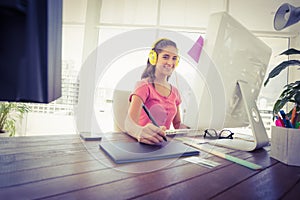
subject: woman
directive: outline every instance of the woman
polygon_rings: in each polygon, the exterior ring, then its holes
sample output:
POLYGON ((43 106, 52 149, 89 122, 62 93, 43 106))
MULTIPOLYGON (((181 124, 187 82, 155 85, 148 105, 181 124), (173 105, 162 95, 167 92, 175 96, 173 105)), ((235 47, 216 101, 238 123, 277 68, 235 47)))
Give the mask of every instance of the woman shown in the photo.
POLYGON ((177 65, 179 61, 178 51, 176 43, 168 39, 159 39, 153 46, 152 50, 150 51, 146 69, 144 71, 141 77, 141 81, 138 82, 134 91, 129 98, 130 104, 127 117, 125 123, 125 128, 128 133, 140 142, 148 144, 160 144, 165 139, 165 130, 169 129, 172 123, 175 129, 187 128, 188 127, 182 124, 179 110, 179 106, 181 102, 181 98, 177 89, 167 81, 177 65), (156 121, 156 126, 151 120, 143 108, 144 105, 146 107, 156 121))

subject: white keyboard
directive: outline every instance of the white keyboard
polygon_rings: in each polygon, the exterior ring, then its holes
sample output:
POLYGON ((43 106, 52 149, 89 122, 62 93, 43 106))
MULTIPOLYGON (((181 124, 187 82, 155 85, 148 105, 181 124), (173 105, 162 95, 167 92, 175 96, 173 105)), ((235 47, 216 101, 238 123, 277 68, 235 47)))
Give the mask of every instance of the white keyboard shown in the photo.
POLYGON ((203 131, 196 129, 175 129, 173 130, 167 130, 165 131, 166 135, 170 136, 173 135, 187 134, 202 135, 203 135, 203 131))
POLYGON ((247 151, 251 151, 255 150, 256 144, 252 141, 240 139, 235 138, 233 139, 220 139, 209 142, 209 144, 233 149, 238 150, 247 151))

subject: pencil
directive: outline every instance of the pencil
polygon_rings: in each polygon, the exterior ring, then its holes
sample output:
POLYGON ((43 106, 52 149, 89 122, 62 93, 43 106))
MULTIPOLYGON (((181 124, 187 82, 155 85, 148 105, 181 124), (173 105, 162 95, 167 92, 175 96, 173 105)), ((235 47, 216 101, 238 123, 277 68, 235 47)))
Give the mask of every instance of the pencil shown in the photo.
MULTIPOLYGON (((150 112, 144 104, 142 104, 142 106, 147 115, 152 122, 155 126, 159 127, 159 126, 152 115, 151 114, 150 112)), ((164 136, 162 136, 165 141, 167 141, 167 138, 164 136)))
POLYGON ((294 127, 296 123, 295 124, 296 120, 296 116, 297 108, 295 105, 292 111, 291 120, 291 122, 294 127))

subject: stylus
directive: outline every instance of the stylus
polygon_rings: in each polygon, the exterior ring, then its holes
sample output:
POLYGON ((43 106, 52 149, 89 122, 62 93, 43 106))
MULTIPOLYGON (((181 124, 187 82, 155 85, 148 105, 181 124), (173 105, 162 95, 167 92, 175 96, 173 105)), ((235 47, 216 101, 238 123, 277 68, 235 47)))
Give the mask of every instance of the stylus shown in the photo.
MULTIPOLYGON (((147 115, 152 122, 155 126, 159 127, 159 126, 152 115, 151 114, 150 112, 144 104, 142 104, 142 106, 147 115)), ((167 138, 164 136, 162 136, 165 141, 167 141, 167 138)))

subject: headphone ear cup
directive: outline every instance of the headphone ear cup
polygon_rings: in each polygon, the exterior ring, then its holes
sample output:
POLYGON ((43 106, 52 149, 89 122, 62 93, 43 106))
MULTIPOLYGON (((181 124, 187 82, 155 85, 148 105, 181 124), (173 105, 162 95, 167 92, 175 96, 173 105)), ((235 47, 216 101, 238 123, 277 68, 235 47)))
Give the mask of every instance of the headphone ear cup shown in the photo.
POLYGON ((175 67, 177 67, 179 63, 180 59, 180 57, 178 55, 176 62, 175 63, 175 67))
POLYGON ((157 59, 157 53, 153 50, 151 50, 149 54, 149 61, 151 65, 156 65, 157 59))

